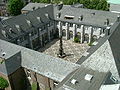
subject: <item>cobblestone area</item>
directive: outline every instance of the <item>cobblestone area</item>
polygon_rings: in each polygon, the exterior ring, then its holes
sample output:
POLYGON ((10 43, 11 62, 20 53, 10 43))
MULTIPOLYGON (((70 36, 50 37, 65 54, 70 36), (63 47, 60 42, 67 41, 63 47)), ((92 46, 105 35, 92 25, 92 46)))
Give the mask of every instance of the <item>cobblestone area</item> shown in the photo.
MULTIPOLYGON (((82 44, 76 43, 70 40, 63 40, 63 46, 64 52, 66 55, 67 56, 62 59, 69 61, 70 61, 74 63, 78 61, 82 56, 85 52, 86 51, 91 47, 87 45, 89 44, 82 44)), ((59 51, 59 40, 57 39, 55 40, 54 40, 48 44, 43 48, 40 49, 40 52, 42 52, 48 55, 50 55, 56 57, 57 57, 57 55, 59 51)))

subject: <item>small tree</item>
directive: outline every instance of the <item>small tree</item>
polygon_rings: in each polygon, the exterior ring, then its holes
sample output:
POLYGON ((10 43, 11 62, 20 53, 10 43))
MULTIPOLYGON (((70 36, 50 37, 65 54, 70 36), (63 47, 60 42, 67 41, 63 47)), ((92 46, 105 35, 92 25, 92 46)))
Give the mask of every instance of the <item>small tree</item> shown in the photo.
POLYGON ((3 88, 3 90, 9 86, 9 84, 7 80, 2 77, 0 77, 0 90, 2 90, 3 88))
POLYGON ((9 0, 8 5, 8 10, 10 13, 10 14, 15 16, 21 14, 21 10, 24 6, 24 2, 21 0, 9 0))

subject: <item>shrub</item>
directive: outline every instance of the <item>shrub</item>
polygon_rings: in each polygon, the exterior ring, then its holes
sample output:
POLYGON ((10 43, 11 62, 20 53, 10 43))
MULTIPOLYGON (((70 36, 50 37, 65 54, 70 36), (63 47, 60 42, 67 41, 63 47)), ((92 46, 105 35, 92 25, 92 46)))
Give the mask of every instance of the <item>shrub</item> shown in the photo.
POLYGON ((4 89, 8 87, 9 85, 8 81, 2 77, 0 77, 0 89, 4 89))
POLYGON ((33 83, 32 84, 32 90, 37 90, 37 83, 35 82, 33 83))
POLYGON ((74 42, 79 43, 80 41, 81 40, 77 37, 75 37, 74 40, 74 42))

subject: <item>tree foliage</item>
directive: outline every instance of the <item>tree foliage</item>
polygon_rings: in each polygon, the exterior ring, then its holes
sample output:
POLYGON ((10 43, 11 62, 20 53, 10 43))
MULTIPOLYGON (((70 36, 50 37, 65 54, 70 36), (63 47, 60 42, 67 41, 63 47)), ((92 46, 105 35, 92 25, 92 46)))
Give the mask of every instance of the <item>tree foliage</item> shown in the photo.
POLYGON ((10 13, 11 14, 15 16, 21 14, 21 10, 24 6, 24 2, 21 0, 9 0, 8 5, 8 10, 10 13))
POLYGON ((63 3, 63 4, 67 5, 71 5, 76 3, 80 3, 84 5, 84 7, 88 8, 89 9, 103 10, 109 10, 109 6, 107 2, 107 0, 37 0, 33 0, 33 2, 47 3, 51 3, 50 2, 53 3, 60 3, 62 1, 63 3), (51 2, 51 1, 52 1, 53 2, 51 2))
POLYGON ((0 89, 4 89, 8 87, 9 85, 8 81, 2 77, 0 77, 0 89))
POLYGON ((80 0, 78 1, 86 7, 86 8, 100 10, 109 10, 109 6, 107 2, 107 0, 80 0))
POLYGON ((51 0, 32 0, 33 2, 42 3, 50 3, 51 0))

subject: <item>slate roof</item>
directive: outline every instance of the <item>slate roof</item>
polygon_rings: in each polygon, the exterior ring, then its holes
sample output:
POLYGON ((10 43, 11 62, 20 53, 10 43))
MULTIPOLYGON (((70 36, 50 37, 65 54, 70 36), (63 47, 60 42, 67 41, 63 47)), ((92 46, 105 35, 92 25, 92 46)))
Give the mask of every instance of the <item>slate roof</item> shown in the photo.
POLYGON ((36 9, 41 8, 46 6, 44 5, 49 5, 46 3, 47 4, 43 3, 31 3, 33 2, 29 3, 23 8, 22 7, 22 11, 33 11, 34 6, 35 8, 36 9))
POLYGON ((70 79, 66 81, 63 86, 60 87, 55 90, 99 90, 99 89, 103 83, 106 78, 107 78, 110 73, 108 72, 103 72, 95 71, 91 69, 84 68, 84 66, 82 66, 69 78, 70 79), (86 80, 85 78, 86 74, 87 74, 93 75, 93 79, 92 77, 91 81, 86 80), (77 83, 76 84, 72 84, 71 82, 73 79, 77 80, 77 83))
POLYGON ((110 3, 110 10, 111 12, 120 13, 120 4, 114 4, 110 3))
MULTIPOLYGON (((97 27, 95 26, 99 27, 103 27, 105 26, 104 23, 106 19, 109 19, 110 23, 110 24, 115 22, 116 20, 116 18, 118 14, 107 11, 96 10, 81 8, 77 7, 79 8, 77 8, 72 5, 63 5, 63 8, 60 10, 58 10, 58 5, 54 4, 53 3, 53 9, 54 9, 53 11, 54 15, 54 19, 59 21, 63 21, 71 23, 74 23, 81 24, 94 26, 97 27), (74 17, 74 19, 70 20, 64 19, 65 15, 75 16, 74 17), (78 19, 82 14, 83 16, 83 21, 80 21, 79 23, 78 19), (58 13, 61 13, 61 17, 59 18, 56 17, 58 13)), ((32 7, 33 9, 33 7, 37 8, 40 7, 42 8, 46 6, 44 5, 52 5, 52 4, 35 3, 34 3, 29 3, 29 4, 25 6, 22 10, 25 11, 23 10, 29 11, 33 11, 32 7)))
MULTIPOLYGON (((119 48, 120 44, 119 42, 120 40, 119 38, 120 34, 120 22, 118 21, 111 27, 110 32, 111 30, 111 34, 100 39, 100 40, 97 45, 90 48, 87 52, 89 52, 89 55, 85 57, 85 56, 77 62, 77 64, 79 64, 82 66, 78 69, 80 69, 84 67, 85 68, 83 72, 81 72, 77 71, 75 72, 79 74, 74 74, 68 77, 67 78, 66 82, 62 83, 64 85, 59 86, 56 90, 64 90, 68 89, 73 90, 99 90, 100 86, 98 85, 101 83, 99 83, 96 85, 95 86, 99 86, 99 88, 94 86, 95 83, 89 86, 91 84, 88 84, 84 82, 81 81, 85 81, 83 79, 79 79, 83 77, 82 74, 83 73, 87 72, 88 73, 93 73, 91 72, 95 71, 94 75, 97 71, 98 72, 100 73, 96 76, 102 75, 103 74, 99 72, 108 72, 110 71, 113 77, 114 76, 118 81, 119 83, 120 79, 119 77, 120 67, 120 46, 119 48), (70 83, 71 79, 76 79, 77 78, 79 82, 83 82, 79 84, 81 85, 73 85, 70 83), (90 71, 85 71, 88 69, 90 71), (94 88, 92 88, 92 86, 93 85, 94 88), (81 60, 83 61, 81 62, 80 60, 81 60), (77 77, 80 77, 78 78, 77 77)), ((102 80, 105 80, 105 76, 104 79, 102 80)), ((107 87, 102 87, 105 88, 107 87)), ((112 85, 111 87, 113 87, 112 85)), ((99 78, 100 80, 100 77, 99 78)))
POLYGON ((49 7, 45 7, 41 9, 38 9, 32 12, 30 12, 26 14, 22 14, 15 17, 9 18, 11 19, 3 20, 1 23, 5 26, 7 27, 0 26, 3 28, 4 28, 4 29, 11 38, 12 41, 13 39, 22 35, 26 33, 32 32, 34 29, 41 27, 46 24, 50 22, 54 17, 53 13, 53 9, 52 5, 47 6, 49 7), (26 20, 29 20, 32 24, 33 27, 30 27, 27 22, 26 20), (22 31, 18 31, 18 29, 16 28, 16 25, 19 25, 21 30, 22 31), (12 28, 13 33, 9 33, 9 29, 12 28), (45 14, 48 14, 49 16, 49 18, 46 17, 45 14), (36 18, 39 17, 40 17, 40 21, 36 18))
POLYGON ((5 61, 3 64, 0 64, 0 72, 1 72, 6 75, 8 75, 12 74, 16 70, 21 67, 22 67, 32 70, 37 73, 47 77, 56 81, 60 82, 69 74, 75 70, 79 68, 79 65, 69 62, 65 61, 61 59, 46 55, 36 51, 25 48, 14 44, 12 44, 8 42, 1 40, 0 41, 0 50, 2 50, 0 53, 2 53, 3 50, 5 52, 6 52, 5 61), (16 56, 17 59, 15 59, 14 55, 18 55, 18 57, 16 56), (19 59, 17 58, 20 57, 19 59))
POLYGON ((112 13, 108 11, 95 10, 82 8, 76 8, 72 7, 69 5, 63 5, 63 7, 60 11, 58 10, 57 9, 57 5, 54 5, 54 12, 55 20, 67 21, 73 23, 83 24, 88 25, 92 25, 97 26, 104 27, 104 23, 107 18, 109 19, 110 23, 110 24, 115 22, 116 20, 116 18, 118 14, 112 13), (74 17, 74 19, 69 20, 65 19, 64 20, 65 15, 75 16, 74 17), (82 14, 83 16, 83 20, 79 22, 78 19, 82 14), (56 16, 59 12, 61 13, 61 17, 59 18, 56 17, 56 16), (94 16, 93 14, 94 12, 94 16))

